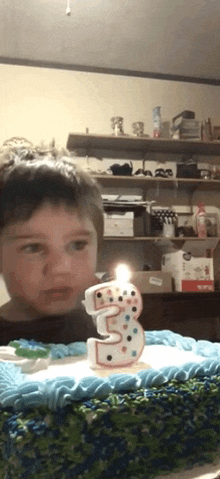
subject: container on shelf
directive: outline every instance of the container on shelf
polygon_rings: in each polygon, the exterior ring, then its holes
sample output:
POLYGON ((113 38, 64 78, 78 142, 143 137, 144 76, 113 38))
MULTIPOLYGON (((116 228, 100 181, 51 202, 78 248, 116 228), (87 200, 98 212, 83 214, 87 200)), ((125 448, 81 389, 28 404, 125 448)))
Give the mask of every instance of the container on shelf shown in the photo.
POLYGON ((162 136, 162 125, 161 110, 161 106, 158 106, 154 108, 152 113, 153 117, 153 125, 154 123, 153 132, 153 137, 156 138, 161 138, 162 136))
POLYGON ((142 136, 144 133, 144 123, 142 122, 134 122, 132 125, 133 131, 133 135, 138 136, 142 136))
POLYGON ((162 260, 161 267, 162 271, 171 273, 174 281, 175 290, 185 292, 207 292, 214 291, 214 273, 213 258, 214 250, 218 242, 218 239, 207 239, 207 242, 201 243, 186 241, 180 250, 162 254, 162 260))
POLYGON ((145 214, 146 210, 144 206, 120 202, 104 202, 104 236, 111 237, 124 237, 145 236, 145 221, 146 223, 145 214))
POLYGON ((200 203, 197 205, 196 216, 196 229, 198 237, 199 238, 205 238, 207 237, 206 218, 206 214, 205 207, 204 203, 200 203))
POLYGON ((123 117, 117 116, 111 118, 111 124, 113 132, 114 135, 117 136, 124 135, 123 122, 123 117))
POLYGON ((138 271, 132 273, 131 278, 131 282, 139 289, 142 294, 147 293, 157 293, 172 292, 172 274, 168 272, 158 271, 138 271))

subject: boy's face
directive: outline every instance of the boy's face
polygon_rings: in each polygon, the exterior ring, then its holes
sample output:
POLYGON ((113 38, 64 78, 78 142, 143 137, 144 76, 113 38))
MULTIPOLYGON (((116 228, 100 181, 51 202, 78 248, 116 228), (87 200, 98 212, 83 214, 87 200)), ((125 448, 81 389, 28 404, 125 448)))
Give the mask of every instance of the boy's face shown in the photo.
POLYGON ((31 306, 39 313, 48 314, 61 314, 70 311, 82 297, 85 290, 94 283, 97 257, 97 236, 95 228, 91 220, 87 217, 79 216, 76 210, 69 210, 64 205, 54 206, 46 203, 35 212, 28 221, 20 221, 4 228, 1 238, 2 271, 10 296, 31 306))

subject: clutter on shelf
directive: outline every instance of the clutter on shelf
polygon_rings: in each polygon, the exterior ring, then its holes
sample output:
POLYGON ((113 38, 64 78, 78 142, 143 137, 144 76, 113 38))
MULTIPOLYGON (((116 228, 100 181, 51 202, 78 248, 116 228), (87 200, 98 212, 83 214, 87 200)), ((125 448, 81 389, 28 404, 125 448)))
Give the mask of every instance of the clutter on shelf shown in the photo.
POLYGON ((195 119, 195 112, 187 110, 185 110, 175 116, 172 120, 171 135, 173 139, 197 139, 199 140, 201 136, 201 125, 199 121, 195 119))

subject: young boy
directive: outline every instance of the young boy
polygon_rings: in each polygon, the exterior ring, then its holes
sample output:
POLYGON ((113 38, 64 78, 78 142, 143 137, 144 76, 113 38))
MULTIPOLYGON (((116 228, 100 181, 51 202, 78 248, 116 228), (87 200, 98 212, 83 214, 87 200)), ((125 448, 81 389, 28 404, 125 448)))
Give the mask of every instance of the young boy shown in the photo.
POLYGON ((97 282, 95 275, 98 250, 102 239, 103 231, 103 218, 102 199, 98 186, 86 173, 81 170, 67 157, 41 156, 35 152, 30 159, 14 154, 8 163, 1 168, 1 191, 0 236, 1 270, 11 300, 0 308, 0 345, 6 345, 10 340, 23 338, 46 342, 67 344, 74 341, 84 341, 91 336, 99 336, 90 316, 88 316, 81 304, 86 289, 97 282))

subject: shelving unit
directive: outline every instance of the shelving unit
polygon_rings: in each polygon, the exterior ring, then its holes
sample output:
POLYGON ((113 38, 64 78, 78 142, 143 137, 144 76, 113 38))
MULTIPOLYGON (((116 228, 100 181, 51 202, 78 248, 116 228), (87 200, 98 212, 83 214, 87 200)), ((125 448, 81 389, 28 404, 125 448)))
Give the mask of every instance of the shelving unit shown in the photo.
MULTIPOLYGON (((121 136, 107 135, 81 134, 72 133, 68 135, 67 145, 67 149, 74 152, 76 156, 103 158, 115 158, 147 161, 146 156, 149 152, 154 152, 164 154, 168 153, 195 156, 193 155, 206 156, 205 163, 211 162, 211 157, 220 155, 220 141, 210 142, 206 142, 187 140, 157 139, 145 137, 137 137, 126 135, 121 136)), ((146 196, 146 191, 150 188, 156 188, 158 191, 164 189, 170 189, 175 192, 181 189, 187 191, 191 194, 199 188, 202 191, 220 191, 220 180, 216 179, 209 179, 181 178, 171 177, 167 178, 138 176, 118 176, 106 174, 94 174, 93 176, 100 184, 103 188, 141 188, 146 196)), ((160 242, 165 238, 148 236, 147 237, 105 237, 105 241, 153 241, 160 242)), ((182 243, 184 238, 174 237, 169 240, 182 243)), ((188 240, 205 241, 196 237, 189 238, 185 238, 188 240)), ((169 160, 177 161, 171 157, 169 160)))

